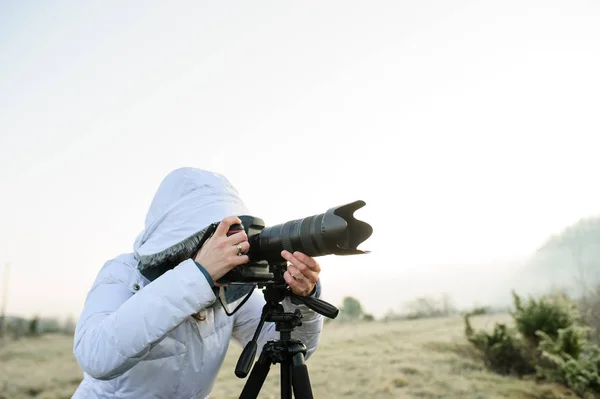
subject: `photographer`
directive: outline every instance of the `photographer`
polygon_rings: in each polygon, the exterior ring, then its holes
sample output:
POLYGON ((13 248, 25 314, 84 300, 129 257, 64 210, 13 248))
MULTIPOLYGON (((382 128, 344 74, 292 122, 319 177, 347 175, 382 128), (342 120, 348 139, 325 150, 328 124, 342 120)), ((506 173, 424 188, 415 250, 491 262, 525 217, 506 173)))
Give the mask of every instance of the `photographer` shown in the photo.
MULTIPOLYGON (((84 371, 84 377, 73 398, 208 398, 226 353, 231 338, 243 346, 251 340, 260 319, 264 298, 254 286, 242 285, 223 286, 215 282, 232 269, 247 262, 248 239, 244 231, 227 236, 230 226, 241 222, 237 216, 251 214, 225 176, 195 168, 181 168, 172 172, 163 180, 154 197, 145 221, 145 228, 136 239, 133 253, 121 255, 107 262, 99 272, 87 297, 74 337, 74 355, 84 371), (209 224, 220 221, 214 233, 198 248, 209 224), (233 315, 228 316, 222 306, 221 300, 230 312, 238 307, 253 289, 250 298, 233 315)), ((291 290, 298 295, 320 297, 319 273, 321 268, 315 259, 298 252, 293 254, 283 251, 281 256, 289 262, 284 277, 291 290)), ((282 303, 286 311, 292 312, 298 307, 303 313, 302 325, 292 332, 293 338, 301 339, 307 348, 307 358, 317 349, 324 318, 304 305, 295 305, 287 296, 282 303)), ((274 323, 266 322, 258 340, 259 353, 265 341, 278 338, 274 323)))

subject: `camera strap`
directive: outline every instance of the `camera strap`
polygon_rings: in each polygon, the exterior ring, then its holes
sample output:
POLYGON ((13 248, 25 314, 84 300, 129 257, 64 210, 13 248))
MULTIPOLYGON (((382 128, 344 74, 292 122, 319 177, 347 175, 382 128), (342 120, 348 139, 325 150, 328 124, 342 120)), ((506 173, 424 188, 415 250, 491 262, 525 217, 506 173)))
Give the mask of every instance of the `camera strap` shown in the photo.
MULTIPOLYGON (((219 301, 221 304, 225 312, 228 316, 232 316, 234 314, 245 304, 252 294, 254 290, 256 287, 256 285, 252 285, 252 287, 248 293, 244 298, 240 304, 230 313, 228 310, 227 305, 227 301, 226 297, 225 290, 226 287, 219 287, 219 292, 217 296, 219 301)), ((243 285, 246 286, 248 285, 243 285)))

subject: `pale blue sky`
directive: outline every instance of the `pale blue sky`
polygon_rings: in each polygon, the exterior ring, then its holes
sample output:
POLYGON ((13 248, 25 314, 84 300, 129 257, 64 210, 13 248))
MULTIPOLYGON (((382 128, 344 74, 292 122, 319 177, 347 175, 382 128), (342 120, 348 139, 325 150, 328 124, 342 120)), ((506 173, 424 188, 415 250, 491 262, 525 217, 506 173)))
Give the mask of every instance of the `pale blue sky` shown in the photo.
POLYGON ((320 213, 333 206, 363 198, 368 205, 356 215, 374 225, 374 236, 362 246, 374 252, 364 257, 321 257, 325 297, 335 304, 345 295, 359 296, 369 311, 380 314, 418 295, 450 291, 463 306, 487 298, 509 272, 498 264, 524 258, 551 234, 579 218, 600 213, 598 134, 600 127, 600 5, 587 1, 431 1, 227 2, 39 2, 0 1, 0 263, 12 263, 9 313, 78 314, 94 276, 105 261, 132 248, 153 194, 165 173, 182 166, 194 166, 222 172, 235 184, 253 212, 271 224, 320 213))

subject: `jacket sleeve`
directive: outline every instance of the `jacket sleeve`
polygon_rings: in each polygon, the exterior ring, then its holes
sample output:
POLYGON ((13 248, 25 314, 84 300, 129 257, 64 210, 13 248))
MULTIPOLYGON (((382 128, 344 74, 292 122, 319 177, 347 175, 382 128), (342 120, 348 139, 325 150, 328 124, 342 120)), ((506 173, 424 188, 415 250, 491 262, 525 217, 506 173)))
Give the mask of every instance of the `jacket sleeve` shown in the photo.
POLYGON ((73 352, 77 361, 84 371, 96 379, 109 379, 114 378, 128 370, 145 357, 153 346, 157 344, 171 331, 183 322, 191 315, 211 304, 216 298, 206 278, 190 258, 136 292, 131 288, 123 270, 124 265, 116 261, 109 262, 103 267, 87 297, 83 311, 76 327, 73 352))
MULTIPOLYGON (((292 338, 299 340, 307 346, 307 353, 304 359, 308 359, 316 350, 319 342, 324 320, 323 316, 304 305, 296 305, 292 303, 290 297, 287 297, 281 302, 285 312, 293 312, 296 308, 300 309, 303 316, 302 321, 302 325, 295 328, 292 333, 292 338)), ((265 301, 261 291, 255 290, 248 301, 242 306, 236 314, 233 331, 233 337, 238 343, 244 347, 253 337, 261 317, 262 311, 265 301)), ((279 332, 275 330, 275 323, 271 322, 265 322, 262 329, 257 342, 258 347, 257 356, 259 356, 264 344, 269 340, 279 339, 279 332)), ((317 289, 314 296, 319 298, 321 293, 321 284, 319 279, 317 285, 317 289)))

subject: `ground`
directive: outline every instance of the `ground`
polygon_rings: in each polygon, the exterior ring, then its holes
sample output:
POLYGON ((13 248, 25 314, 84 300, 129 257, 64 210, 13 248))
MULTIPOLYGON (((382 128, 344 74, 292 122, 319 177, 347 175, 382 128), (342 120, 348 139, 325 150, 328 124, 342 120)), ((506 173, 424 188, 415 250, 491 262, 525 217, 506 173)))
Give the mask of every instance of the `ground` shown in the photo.
MULTIPOLYGON (((423 320, 342 324, 334 321, 325 325, 319 349, 307 364, 315 398, 518 398, 576 398, 569 391, 555 384, 541 384, 533 381, 500 376, 486 370, 481 360, 464 338, 464 324, 460 317, 423 320)), ((81 378, 81 372, 72 355, 72 337, 55 335, 4 342, 0 347, 0 399, 39 398, 70 398, 81 378)), ((238 398, 246 379, 238 379, 234 374, 235 365, 242 349, 232 343, 210 399, 238 398)), ((279 369, 273 366, 259 397, 268 399, 279 397, 279 369)), ((496 321, 509 321, 509 316, 496 315, 475 317, 472 322, 476 328, 491 329, 496 321)))

